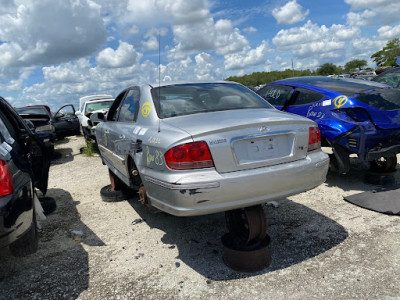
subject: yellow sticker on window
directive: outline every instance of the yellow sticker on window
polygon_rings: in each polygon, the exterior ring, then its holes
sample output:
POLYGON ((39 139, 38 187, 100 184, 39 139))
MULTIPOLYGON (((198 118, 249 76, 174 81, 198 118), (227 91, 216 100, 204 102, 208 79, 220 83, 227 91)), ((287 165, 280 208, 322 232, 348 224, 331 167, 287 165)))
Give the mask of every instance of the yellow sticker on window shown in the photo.
POLYGON ((151 104, 149 102, 145 102, 142 106, 141 111, 144 118, 145 116, 145 118, 150 114, 151 108, 151 104))
POLYGON ((336 108, 339 108, 346 104, 348 100, 347 96, 343 95, 341 95, 337 97, 334 100, 334 104, 336 108))

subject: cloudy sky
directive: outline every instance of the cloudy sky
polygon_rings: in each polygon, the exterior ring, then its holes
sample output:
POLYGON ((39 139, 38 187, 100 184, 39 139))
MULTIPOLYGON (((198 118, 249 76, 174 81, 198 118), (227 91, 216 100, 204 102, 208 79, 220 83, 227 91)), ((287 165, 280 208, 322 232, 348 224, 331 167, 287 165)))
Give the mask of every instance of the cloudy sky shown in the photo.
POLYGON ((259 71, 282 70, 291 66, 292 58, 296 69, 314 69, 326 62, 342 65, 353 58, 366 59, 371 67, 376 67, 369 57, 384 46, 390 40, 400 36, 400 0, 282 0, 90 0, 0 0, 0 83, 1 95, 17 107, 30 104, 49 104, 53 110, 66 103, 78 103, 79 97, 99 93, 106 93, 115 96, 123 89, 132 85, 157 82, 160 74, 161 80, 194 80, 223 79, 233 75, 241 75, 259 71))

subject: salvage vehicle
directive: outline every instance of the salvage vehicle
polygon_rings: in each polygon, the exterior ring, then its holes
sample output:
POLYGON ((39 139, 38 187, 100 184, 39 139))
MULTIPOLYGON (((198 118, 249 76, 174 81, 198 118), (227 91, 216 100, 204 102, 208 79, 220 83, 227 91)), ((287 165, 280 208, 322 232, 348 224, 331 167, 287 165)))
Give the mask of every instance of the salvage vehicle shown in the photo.
POLYGON ((15 256, 24 256, 36 252, 38 245, 38 236, 36 224, 35 188, 37 188, 44 194, 47 192, 50 157, 46 153, 45 147, 43 143, 36 135, 32 133, 26 123, 8 103, 6 100, 0 97, 0 247, 4 247, 9 246, 11 253, 15 256))
POLYGON ((63 106, 53 115, 47 105, 36 105, 16 108, 17 111, 23 119, 31 121, 34 124, 36 133, 37 132, 54 131, 55 135, 57 139, 61 139, 68 136, 76 135, 80 134, 79 127, 79 121, 75 114, 75 109, 72 104, 68 104, 63 106))
POLYGON ((330 158, 320 149, 320 134, 316 123, 306 118, 278 111, 247 87, 231 82, 195 82, 191 83, 165 83, 154 85, 133 86, 124 90, 117 96, 106 117, 99 112, 91 117, 104 120, 96 127, 96 137, 102 161, 109 167, 111 184, 100 191, 104 201, 112 201, 113 192, 122 191, 124 186, 139 190, 141 203, 176 216, 202 215, 252 206, 279 199, 314 188, 325 181, 330 158))
POLYGON ((263 98, 280 110, 307 117, 315 121, 318 125, 321 132, 322 146, 331 147, 333 151, 331 157, 334 164, 341 174, 346 174, 350 169, 350 154, 356 154, 360 160, 364 169, 376 172, 391 172, 396 170, 397 162, 396 156, 400 151, 400 90, 377 82, 353 79, 347 79, 323 77, 316 76, 292 78, 271 82, 256 92, 263 98))
POLYGON ((94 124, 94 122, 90 122, 90 116, 94 113, 101 112, 105 115, 114 101, 114 98, 110 95, 94 95, 90 96, 87 96, 80 98, 80 109, 75 113, 79 120, 81 131, 86 141, 95 141, 95 128, 98 123, 94 124))

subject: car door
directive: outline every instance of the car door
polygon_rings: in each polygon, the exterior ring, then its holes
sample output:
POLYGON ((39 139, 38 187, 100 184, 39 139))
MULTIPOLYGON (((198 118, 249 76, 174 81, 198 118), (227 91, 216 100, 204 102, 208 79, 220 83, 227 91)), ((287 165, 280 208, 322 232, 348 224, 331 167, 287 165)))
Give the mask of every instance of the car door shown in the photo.
POLYGON ((54 125, 57 137, 60 138, 75 135, 79 133, 79 120, 75 113, 75 109, 72 104, 68 104, 61 107, 54 116, 54 125))
POLYGON ((45 146, 41 140, 37 136, 32 133, 24 121, 4 99, 0 98, 0 115, 3 127, 1 131, 2 131, 3 136, 6 132, 5 141, 12 147, 11 154, 14 162, 20 170, 32 174, 32 178, 36 187, 41 190, 44 195, 47 191, 50 162, 50 157, 46 153, 45 146))
POLYGON ((120 94, 116 99, 118 105, 111 107, 107 118, 107 122, 102 127, 104 131, 103 133, 104 137, 103 144, 106 148, 104 154, 110 162, 114 168, 118 170, 125 177, 129 178, 127 162, 128 155, 121 155, 116 153, 115 142, 121 140, 127 140, 136 141, 135 127, 139 108, 140 91, 138 87, 131 87, 120 94))

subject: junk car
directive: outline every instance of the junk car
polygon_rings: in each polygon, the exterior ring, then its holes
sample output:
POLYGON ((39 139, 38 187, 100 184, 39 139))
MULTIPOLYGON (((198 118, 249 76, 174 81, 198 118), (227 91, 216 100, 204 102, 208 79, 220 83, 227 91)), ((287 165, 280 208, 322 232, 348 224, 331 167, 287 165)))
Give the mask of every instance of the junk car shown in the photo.
POLYGON ((396 156, 400 151, 400 90, 377 82, 353 79, 347 79, 323 77, 302 77, 285 79, 269 83, 257 92, 263 98, 280 110, 310 118, 318 124, 321 134, 323 146, 332 147, 333 152, 331 158, 341 174, 347 173, 350 169, 350 154, 356 154, 360 160, 364 169, 379 172, 391 172, 395 170, 397 165, 397 160, 396 156))
POLYGON ((9 246, 12 254, 16 256, 24 256, 36 252, 38 245, 38 237, 36 223, 36 207, 41 208, 40 204, 35 206, 35 188, 38 188, 44 195, 47 189, 50 161, 50 157, 46 153, 45 147, 42 141, 34 134, 31 131, 26 123, 10 105, 4 99, 0 97, 0 247, 4 247, 9 246))
POLYGON ((247 87, 231 82, 197 82, 135 86, 128 88, 118 95, 105 118, 99 113, 91 117, 105 120, 96 126, 96 137, 102 161, 109 167, 111 184, 106 190, 102 189, 102 196, 112 197, 112 193, 125 186, 138 189, 142 203, 173 215, 180 216, 202 215, 251 206, 282 198, 314 188, 325 181, 330 158, 320 149, 320 134, 316 123, 306 118, 278 111, 247 87))
POLYGON ((114 100, 113 96, 107 95, 94 95, 90 96, 87 96, 80 98, 80 110, 76 111, 76 116, 78 116, 79 121, 82 133, 86 141, 95 141, 95 128, 97 124, 97 121, 90 122, 90 116, 94 113, 101 112, 105 115, 107 113, 114 100))

